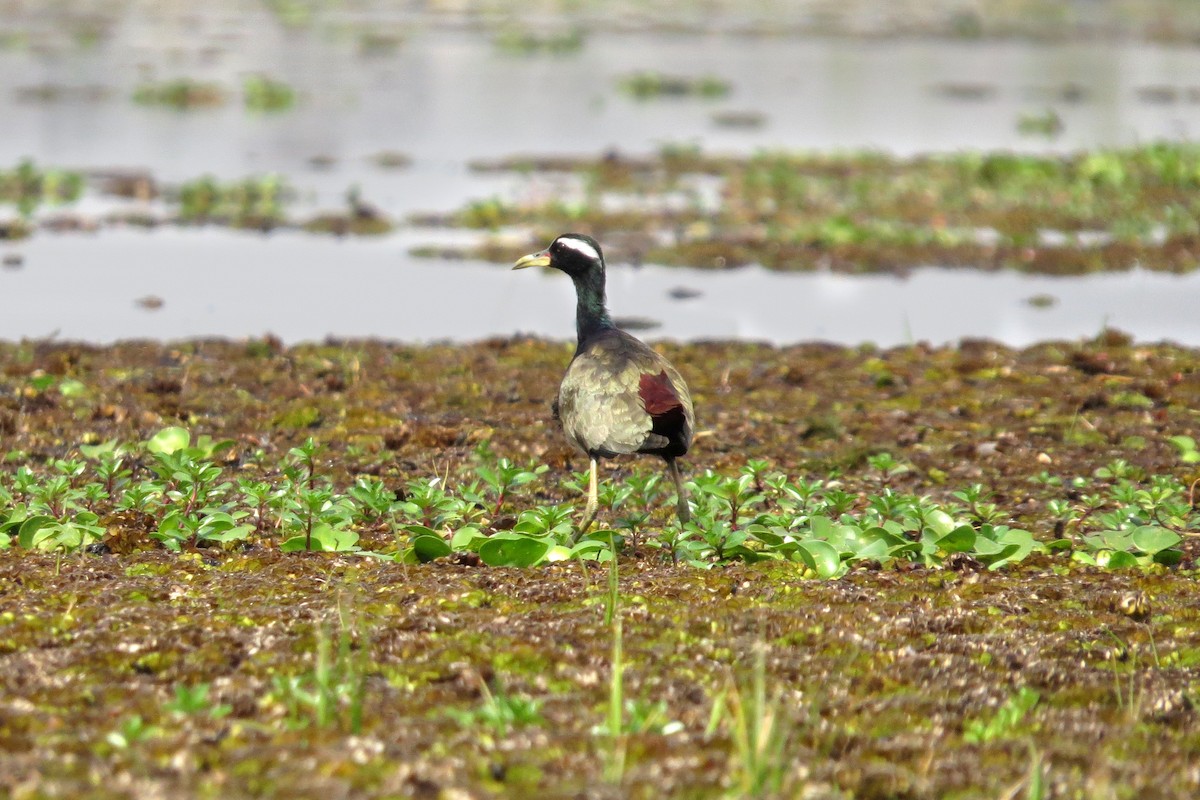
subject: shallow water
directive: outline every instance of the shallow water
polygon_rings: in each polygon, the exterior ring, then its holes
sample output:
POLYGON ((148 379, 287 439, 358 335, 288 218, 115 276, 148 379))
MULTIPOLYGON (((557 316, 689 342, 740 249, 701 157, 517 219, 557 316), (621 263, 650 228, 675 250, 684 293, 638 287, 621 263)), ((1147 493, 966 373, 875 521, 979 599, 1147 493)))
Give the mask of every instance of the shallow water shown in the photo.
MULTIPOLYGON (((274 334, 288 343, 333 337, 372 337, 405 341, 470 340, 521 333, 564 339, 573 336, 574 300, 570 281, 556 272, 516 272, 502 265, 412 259, 405 254, 412 234, 369 240, 342 240, 297 233, 256 234, 216 230, 117 231, 96 237, 43 234, 25 244, 22 268, 0 270, 0 297, 5 298, 5 313, 0 316, 0 338, 47 337, 105 342, 131 338, 247 337, 274 334), (163 301, 161 307, 150 311, 137 302, 149 296, 163 301)), ((1200 290, 1200 273, 1178 276, 1134 271, 1067 279, 1002 272, 924 268, 907 277, 772 273, 756 267, 722 272, 611 266, 608 298, 616 316, 660 322, 640 336, 686 340, 739 338, 783 343, 816 340, 853 344, 870 341, 886 346, 924 340, 935 344, 984 335, 1016 346, 1048 339, 1075 339, 1094 336, 1107 325, 1132 333, 1138 339, 1200 345, 1200 325, 1192 300, 1200 290), (1047 295, 1056 299, 1050 307, 1034 307, 1028 299, 1047 295), (672 292, 681 288, 700 293, 689 299, 673 299, 672 292)))
MULTIPOLYGON (((823 39, 616 33, 592 34, 579 53, 561 56, 504 54, 483 33, 415 27, 393 53, 363 54, 354 35, 284 27, 270 14, 221 3, 182 15, 130 13, 111 35, 90 46, 0 49, 0 165, 26 157, 54 167, 145 169, 162 181, 178 181, 209 173, 231 178, 278 170, 301 192, 301 208, 342 207, 345 190, 357 183, 366 199, 393 216, 453 209, 471 198, 553 191, 554 181, 527 183, 517 176, 472 174, 470 160, 508 155, 652 151, 665 142, 696 142, 709 151, 749 153, 761 149, 881 149, 901 153, 968 148, 1042 150, 1121 145, 1200 132, 1200 97, 1188 81, 1200 74, 1200 50, 1138 43, 823 39), (243 75, 257 70, 287 82, 301 92, 297 108, 278 114, 249 114, 236 97, 223 108, 182 113, 133 105, 129 95, 141 80, 184 76, 218 81, 234 91, 243 75), (734 85, 729 98, 636 102, 617 91, 616 78, 637 68, 722 77, 734 85), (1066 126, 1059 138, 1022 137, 1015 128, 1019 113, 1054 107, 1066 126), (45 85, 106 88, 106 98, 35 102, 19 99, 18 88, 45 85), (711 118, 717 111, 754 111, 766 116, 761 128, 721 128, 711 118), (411 167, 385 171, 369 160, 383 150, 411 155, 411 167), (318 155, 330 160, 319 170, 310 161, 318 155)), ((412 244, 443 243, 458 234, 410 229, 379 242, 345 242, 293 235, 258 236, 211 229, 57 237, 44 234, 2 249, 25 257, 25 269, 0 271, 0 292, 14 309, 0 319, 0 337, 59 335, 94 341, 133 336, 251 335, 271 331, 291 341, 329 334, 432 339, 527 332, 565 336, 571 328, 569 288, 563 281, 507 276, 503 267, 415 260, 404 255, 412 244), (156 313, 133 308, 132 300, 145 295, 162 296, 167 306, 156 313)), ((620 314, 661 319, 663 337, 896 342, 984 335, 1013 343, 1093 334, 1106 322, 1145 337, 1200 343, 1191 311, 1178 300, 1197 280, 1136 273, 1062 280, 929 269, 908 277, 790 276, 747 270, 718 274, 646 268, 634 274, 614 270, 612 295, 620 314), (681 302, 664 297, 677 284, 698 288, 704 295, 681 302), (1032 308, 1024 299, 1047 292, 1061 300, 1049 309, 1032 308)))
POLYGON ((4 118, 0 165, 26 157, 57 166, 144 168, 165 181, 180 181, 208 173, 230 178, 278 170, 316 201, 336 201, 351 184, 360 183, 366 197, 392 214, 451 208, 468 197, 494 194, 505 182, 468 174, 469 160, 515 154, 648 152, 667 142, 695 142, 712 151, 747 153, 762 149, 880 149, 900 153, 963 149, 1067 150, 1083 147, 1125 145, 1200 132, 1200 101, 1188 80, 1200 74, 1200 50, 1138 43, 904 40, 761 38, 630 33, 592 35, 577 54, 522 56, 501 53, 486 34, 432 29, 421 31, 387 55, 362 55, 354 38, 284 30, 271 15, 243 13, 233 18, 197 13, 187 26, 134 16, 94 47, 43 51, 0 50, 0 118, 4 118), (686 75, 712 74, 732 83, 732 95, 714 101, 687 97, 639 102, 620 93, 617 78, 639 68, 686 75), (232 91, 224 107, 181 112, 136 106, 129 98, 139 82, 185 76, 218 82, 232 91), (272 115, 246 112, 236 94, 242 75, 261 71, 294 86, 301 95, 296 108, 272 115), (34 102, 20 99, 19 88, 40 85, 105 87, 107 98, 34 102), (1065 130, 1055 140, 1018 134, 1017 116, 1051 107, 1061 115, 1065 130), (722 128, 712 120, 715 111, 759 111, 766 119, 759 128, 722 128), (368 157, 383 151, 399 151, 414 159, 411 169, 389 171, 372 166, 368 157), (1171 102, 1145 102, 1143 89, 1170 89, 1171 102), (309 163, 315 156, 333 160, 320 170, 309 163))

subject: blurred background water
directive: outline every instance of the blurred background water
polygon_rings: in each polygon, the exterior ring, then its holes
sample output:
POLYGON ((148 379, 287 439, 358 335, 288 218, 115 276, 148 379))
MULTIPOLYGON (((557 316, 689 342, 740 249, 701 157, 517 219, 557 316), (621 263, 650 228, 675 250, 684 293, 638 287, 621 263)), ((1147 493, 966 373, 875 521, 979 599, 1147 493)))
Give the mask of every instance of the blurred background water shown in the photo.
MULTIPOLYGON (((298 192, 297 207, 313 211, 343 207, 348 186, 392 218, 450 211, 473 199, 555 192, 555 182, 528 175, 471 171, 472 160, 522 155, 648 154, 674 142, 700 146, 705 152, 749 154, 766 150, 879 150, 900 155, 967 150, 1054 152, 1192 138, 1200 127, 1200 52, 1187 33, 1197 22, 1185 3, 1153 2, 1130 16, 1118 2, 1028 4, 1046 17, 998 3, 992 17, 961 3, 906 4, 797 2, 758 5, 620 4, 611 7, 534 5, 515 15, 501 6, 429 3, 171 2, 20 3, 0 1, 0 169, 23 160, 75 170, 144 172, 164 183, 278 173, 298 192), (177 112, 130 101, 139 84, 182 77, 236 87, 250 74, 267 74, 297 91, 295 106, 282 113, 253 113, 237 103, 177 112), (717 101, 689 97, 642 103, 616 89, 619 76, 638 70, 721 77, 733 90, 717 101), (520 52, 502 43, 511 32, 559 30, 583 30, 580 46, 567 52, 520 52), (1021 134, 1019 116, 1051 108, 1062 128, 1054 137, 1021 134), (379 154, 403 154, 404 168, 380 167, 379 154), (746 115, 754 125, 719 124, 721 114, 746 115)), ((36 232, 28 240, 0 241, 1 338, 55 337, 85 340, 276 334, 288 342, 354 335, 406 340, 471 339, 522 332, 566 338, 572 334, 572 287, 559 276, 509 275, 504 265, 413 257, 411 248, 470 240, 475 234, 409 222, 386 236, 336 238, 296 232, 250 233, 220 228, 36 232)), ((1200 288, 1196 276, 1127 271, 1071 279, 926 266, 899 277, 772 273, 756 267, 720 272, 612 263, 609 295, 616 313, 653 324, 650 337, 899 343, 989 336, 1012 344, 1086 336, 1112 325, 1144 339, 1200 344, 1200 325, 1186 300, 1200 288)), ((72 210, 83 215, 139 204, 87 194, 72 210)), ((0 220, 19 212, 0 205, 0 220)))

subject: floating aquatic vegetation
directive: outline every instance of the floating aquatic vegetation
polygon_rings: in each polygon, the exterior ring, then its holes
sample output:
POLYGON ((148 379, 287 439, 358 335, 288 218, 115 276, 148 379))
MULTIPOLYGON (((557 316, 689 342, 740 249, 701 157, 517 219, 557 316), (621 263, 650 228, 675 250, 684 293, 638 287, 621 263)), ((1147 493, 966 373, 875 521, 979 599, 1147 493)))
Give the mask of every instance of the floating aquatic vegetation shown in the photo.
POLYGON ((519 55, 530 55, 539 54, 560 55, 573 54, 582 50, 585 40, 583 31, 577 28, 573 28, 559 32, 537 31, 513 28, 506 28, 494 37, 495 46, 502 52, 519 55))
POLYGON ((264 75, 254 74, 243 78, 242 87, 243 103, 248 110, 260 112, 277 112, 287 110, 293 107, 296 101, 296 91, 287 84, 264 75))
POLYGON ((651 71, 640 71, 625 76, 619 79, 618 86, 623 92, 639 100, 643 100, 662 97, 697 97, 705 99, 714 99, 726 96, 732 90, 729 83, 717 77, 709 75, 694 77, 667 74, 651 71))
POLYGON ((1128 149, 1087 151, 1063 156, 1000 152, 943 154, 904 158, 869 152, 832 154, 767 152, 748 157, 709 156, 693 145, 664 146, 655 158, 627 158, 612 152, 593 158, 515 158, 472 165, 478 170, 508 170, 534 175, 541 171, 574 172, 583 180, 576 198, 530 193, 530 201, 479 200, 443 220, 450 224, 505 231, 506 242, 484 242, 475 253, 508 260, 545 231, 532 231, 527 242, 515 242, 511 227, 584 225, 597 236, 636 237, 652 244, 624 257, 664 264, 721 268, 753 263, 782 270, 895 271, 931 264, 1063 274, 1142 268, 1182 272, 1195 269, 1200 260, 1200 146, 1188 142, 1159 142, 1128 149), (681 191, 692 200, 683 204, 641 205, 635 214, 621 196, 664 197, 681 191))
POLYGON ((31 160, 25 159, 11 170, 0 169, 0 203, 15 205, 22 215, 27 215, 43 204, 56 205, 73 202, 79 198, 84 186, 84 179, 80 173, 66 170, 40 168, 31 160))
POLYGON ((133 99, 137 104, 152 106, 163 106, 182 111, 191 109, 216 107, 224 105, 228 99, 226 91, 218 84, 185 78, 181 78, 160 83, 146 83, 136 88, 133 94, 133 99))
POLYGON ((182 221, 227 224, 234 227, 263 228, 277 227, 285 222, 283 208, 289 194, 286 182, 278 175, 266 175, 260 177, 224 183, 209 175, 183 184, 169 194, 179 205, 179 216, 182 221))

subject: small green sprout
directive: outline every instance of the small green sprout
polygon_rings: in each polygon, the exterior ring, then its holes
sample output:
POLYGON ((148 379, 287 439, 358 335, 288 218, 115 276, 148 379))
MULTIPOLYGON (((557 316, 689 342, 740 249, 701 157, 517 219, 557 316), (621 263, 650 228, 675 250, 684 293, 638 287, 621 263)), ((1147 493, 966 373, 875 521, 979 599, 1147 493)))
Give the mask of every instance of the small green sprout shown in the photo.
POLYGON ((232 707, 227 704, 213 704, 209 698, 210 690, 209 684, 203 683, 191 686, 177 685, 174 690, 175 698, 163 706, 167 711, 178 716, 197 716, 204 715, 214 719, 219 719, 231 713, 232 707))
POLYGON ((143 741, 160 736, 162 732, 160 728, 146 723, 140 715, 135 715, 125 719, 117 730, 108 733, 105 739, 110 745, 119 750, 125 750, 143 741))
POLYGON ((965 741, 976 744, 984 744, 998 739, 1009 738, 1017 734, 1026 716, 1040 701, 1040 692, 1028 687, 1023 687, 1011 697, 990 718, 970 720, 965 724, 963 736, 965 741))
POLYGON ((464 727, 470 728, 476 725, 482 725, 490 729, 497 735, 503 736, 515 729, 546 724, 541 712, 542 701, 510 695, 499 688, 491 690, 480 680, 482 703, 477 707, 469 710, 451 709, 447 710, 446 714, 464 727))

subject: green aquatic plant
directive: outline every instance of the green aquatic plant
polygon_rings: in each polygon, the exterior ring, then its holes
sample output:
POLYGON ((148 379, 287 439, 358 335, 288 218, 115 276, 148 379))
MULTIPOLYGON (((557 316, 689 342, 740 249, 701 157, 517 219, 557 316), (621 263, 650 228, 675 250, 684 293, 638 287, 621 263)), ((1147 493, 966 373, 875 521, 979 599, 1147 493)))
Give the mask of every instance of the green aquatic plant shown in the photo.
POLYGON ((894 478, 911 471, 911 466, 896 459, 891 453, 883 452, 866 457, 870 467, 878 472, 880 481, 885 485, 894 478))
POLYGON ((464 209, 456 215, 457 222, 464 227, 495 230, 505 223, 513 213, 514 209, 504 201, 498 198, 489 198, 473 201, 464 209))
POLYGON ((989 718, 968 720, 964 727, 963 740, 976 744, 984 744, 998 739, 1012 737, 1018 733, 1025 719, 1038 703, 1041 697, 1039 692, 1029 687, 1022 687, 1011 697, 989 718))
POLYGON ((343 615, 338 628, 336 647, 328 625, 317 625, 312 669, 301 673, 275 675, 267 701, 281 703, 286 710, 288 722, 294 727, 301 728, 313 725, 319 728, 335 728, 353 734, 361 733, 365 713, 367 668, 366 649, 362 647, 363 632, 357 621, 343 615))
POLYGON ((477 707, 470 709, 450 709, 445 713, 465 728, 480 726, 488 728, 496 735, 503 736, 515 729, 546 724, 541 712, 542 701, 510 694, 499 687, 492 689, 482 679, 478 679, 481 702, 477 707))
POLYGON ((159 83, 144 83, 134 90, 133 99, 136 104, 151 106, 163 106, 179 111, 220 106, 225 104, 228 98, 225 90, 218 84, 185 78, 181 78, 159 83))
POLYGON ((438 527, 465 519, 462 500, 446 491, 440 478, 415 478, 405 486, 401 498, 397 499, 395 509, 409 518, 417 521, 427 528, 438 527))
MULTIPOLYGON (((1133 148, 1092 150, 1066 156, 1002 152, 970 152, 901 158, 873 152, 823 153, 764 152, 748 157, 710 156, 692 144, 666 144, 655 157, 637 160, 616 156, 568 160, 511 159, 491 167, 530 175, 543 171, 574 171, 583 185, 583 197, 567 202, 529 191, 530 201, 477 201, 440 221, 495 231, 509 227, 586 226, 596 233, 637 230, 658 242, 641 254, 643 260, 670 265, 727 268, 753 263, 784 270, 893 271, 923 265, 994 266, 1059 275, 1137 267, 1184 272, 1196 268, 1185 256, 1200 231, 1200 207, 1193 187, 1200 185, 1200 147, 1188 142, 1156 142, 1133 148), (672 203, 629 210, 629 195, 664 198, 689 193, 698 200, 683 207, 672 203)), ((507 261, 515 251, 509 239, 494 238, 469 249, 473 256, 507 261)), ((643 79, 637 91, 652 95, 657 82, 643 79)))
POLYGON ((1020 134, 1028 136, 1041 136, 1049 138, 1053 138, 1062 132, 1064 126, 1061 116, 1051 108, 1040 112, 1026 112, 1019 115, 1015 126, 1020 134))
POLYGON ((517 55, 535 55, 539 54, 560 55, 574 54, 582 50, 585 43, 584 32, 578 28, 572 28, 558 32, 548 32, 527 30, 518 28, 506 28, 496 35, 493 40, 497 49, 505 53, 517 55))
POLYGON ((1184 435, 1170 436, 1168 440, 1176 450, 1182 463, 1189 464, 1200 463, 1200 452, 1195 441, 1192 437, 1184 435))
POLYGON ((754 644, 754 656, 748 682, 730 678, 724 688, 715 695, 706 735, 711 737, 724 726, 733 745, 729 758, 729 771, 739 797, 779 797, 788 780, 791 761, 787 754, 789 743, 793 737, 795 725, 779 691, 767 692, 766 645, 760 641, 754 644))
POLYGON ((322 4, 319 0, 268 0, 266 5, 282 24, 290 28, 302 28, 311 24, 316 13, 322 4))
POLYGON ((671 96, 680 97, 693 96, 708 99, 722 98, 732 90, 729 83, 714 76, 690 77, 666 74, 653 71, 638 71, 622 77, 618 82, 619 88, 625 93, 639 100, 671 96))
POLYGON ((162 735, 163 731, 160 727, 147 723, 141 715, 133 715, 123 720, 117 729, 107 734, 105 741, 111 746, 119 750, 126 750, 142 742, 156 738, 162 735))
POLYGON ((264 75, 252 74, 243 78, 242 87, 243 103, 248 110, 259 112, 277 112, 287 110, 293 107, 296 102, 296 91, 287 84, 264 75))
POLYGON ((173 714, 181 717, 194 716, 206 716, 213 719, 219 719, 230 714, 232 710, 232 705, 214 703, 210 697, 210 683, 201 683, 193 685, 187 685, 179 684, 174 687, 175 698, 164 705, 164 709, 173 714))
POLYGON ((339 552, 357 552, 359 535, 352 527, 356 512, 354 498, 338 493, 328 481, 317 476, 317 456, 319 447, 310 436, 300 445, 289 450, 284 475, 287 481, 286 491, 279 498, 280 527, 286 537, 280 547, 287 552, 317 550, 339 552))
POLYGON ((547 471, 548 467, 531 462, 523 466, 516 464, 504 457, 496 458, 487 447, 481 447, 476 449, 477 461, 475 473, 491 493, 493 500, 491 511, 493 515, 498 514, 513 492, 517 489, 535 481, 547 471))
MULTIPOLYGON (((607 708, 604 723, 596 727, 595 731, 605 736, 605 778, 609 783, 620 784, 624 776, 628 749, 628 741, 624 715, 625 674, 624 641, 623 623, 620 604, 619 568, 617 558, 612 558, 609 562, 605 612, 605 622, 609 628, 611 642, 610 669, 607 708)), ((610 535, 610 546, 615 549, 615 541, 610 535)))
POLYGON ((155 504, 162 510, 157 529, 150 534, 169 549, 178 550, 186 543, 198 544, 206 542, 222 544, 244 540, 253 532, 254 526, 240 522, 250 514, 249 510, 236 508, 233 503, 231 481, 224 479, 224 469, 208 460, 233 446, 233 441, 216 442, 204 435, 193 447, 189 431, 179 427, 169 427, 161 430, 145 442, 145 449, 152 459, 148 469, 159 479, 150 492, 155 504))
POLYGON ((84 179, 81 173, 66 170, 39 168, 32 159, 23 159, 11 170, 0 169, 0 204, 13 204, 23 216, 29 216, 42 204, 57 205, 75 202, 82 194, 84 179))
POLYGON ((387 518, 397 500, 394 492, 387 487, 382 480, 371 476, 359 476, 348 490, 347 493, 355 505, 353 515, 355 522, 367 522, 387 518))
MULTIPOLYGON (((277 537, 282 552, 313 550, 382 556, 413 564, 471 552, 488 566, 528 567, 571 559, 609 561, 630 537, 674 562, 706 569, 737 561, 791 563, 804 576, 830 580, 861 566, 911 562, 930 567, 970 564, 997 571, 1038 554, 1066 554, 1074 562, 1110 569, 1178 565, 1184 558, 1184 538, 1200 531, 1192 488, 1173 475, 1147 475, 1116 458, 1087 475, 1064 480, 1043 471, 1029 480, 1049 494, 1044 507, 1056 530, 1052 539, 1015 525, 982 483, 948 491, 942 501, 880 485, 908 474, 907 467, 884 453, 866 458, 864 477, 872 491, 846 492, 841 478, 793 478, 755 460, 731 476, 707 469, 687 482, 694 516, 685 527, 658 524, 660 477, 635 471, 618 480, 605 480, 602 494, 617 524, 572 542, 572 504, 535 502, 533 486, 549 468, 532 460, 522 465, 496 455, 486 442, 477 447, 473 467, 448 485, 442 478, 414 478, 398 490, 376 477, 358 476, 342 488, 320 472, 320 449, 312 438, 289 450, 269 480, 230 477, 222 462, 235 444, 171 426, 132 446, 110 441, 81 446, 82 459, 56 459, 39 468, 23 465, 0 475, 0 545, 71 553, 102 542, 108 532, 103 521, 109 514, 134 514, 148 526, 148 536, 173 552, 192 547, 238 548, 262 537, 277 537), (385 530, 396 548, 383 552, 361 546, 363 534, 385 530)), ((560 486, 573 494, 582 474, 564 478, 560 486)))
POLYGON ((264 176, 226 183, 209 176, 186 182, 168 195, 179 203, 179 219, 186 223, 203 223, 212 222, 239 227, 270 227, 282 224, 284 205, 290 194, 284 179, 276 175, 264 176))

